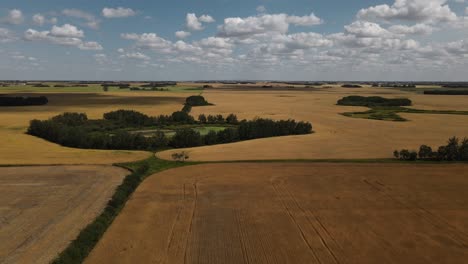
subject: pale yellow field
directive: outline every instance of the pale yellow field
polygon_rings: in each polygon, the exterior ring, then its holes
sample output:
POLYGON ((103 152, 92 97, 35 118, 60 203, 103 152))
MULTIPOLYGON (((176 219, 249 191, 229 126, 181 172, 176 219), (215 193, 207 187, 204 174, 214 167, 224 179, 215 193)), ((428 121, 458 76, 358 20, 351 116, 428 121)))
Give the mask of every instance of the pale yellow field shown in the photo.
POLYGON ((0 136, 2 140, 0 147, 0 164, 108 164, 145 159, 150 153, 133 151, 113 151, 85 150, 67 148, 24 134, 31 119, 45 119, 66 112, 85 112, 89 118, 101 118, 103 113, 120 109, 128 109, 140 111, 151 115, 168 114, 181 109, 187 93, 141 92, 112 93, 42 93, 49 98, 49 104, 44 106, 20 107, 4 107, 0 109, 0 136))
MULTIPOLYGON (((422 144, 437 146, 443 144, 451 136, 468 137, 468 116, 452 115, 402 114, 410 122, 393 122, 350 118, 338 114, 343 112, 364 111, 368 108, 339 106, 335 105, 338 99, 348 95, 355 94, 366 96, 376 95, 386 97, 407 97, 414 101, 414 108, 438 110, 468 110, 468 96, 434 96, 410 93, 397 90, 369 88, 355 89, 339 88, 335 87, 328 89, 316 89, 309 91, 242 91, 216 89, 205 90, 203 96, 215 106, 193 108, 192 113, 195 117, 202 113, 209 114, 224 114, 235 113, 240 118, 251 119, 257 117, 261 117, 277 119, 286 119, 290 118, 312 122, 315 133, 310 135, 282 137, 247 141, 231 144, 188 149, 192 160, 251 160, 274 159, 330 159, 387 158, 391 157, 393 150, 404 148, 416 149, 422 144)), ((170 159, 171 151, 158 153, 159 157, 170 159)))
POLYGON ((48 263, 52 260, 77 236, 79 232, 99 214, 113 194, 115 189, 129 172, 123 169, 109 166, 86 166, 51 166, 29 167, 10 167, 0 168, 0 263, 48 263))

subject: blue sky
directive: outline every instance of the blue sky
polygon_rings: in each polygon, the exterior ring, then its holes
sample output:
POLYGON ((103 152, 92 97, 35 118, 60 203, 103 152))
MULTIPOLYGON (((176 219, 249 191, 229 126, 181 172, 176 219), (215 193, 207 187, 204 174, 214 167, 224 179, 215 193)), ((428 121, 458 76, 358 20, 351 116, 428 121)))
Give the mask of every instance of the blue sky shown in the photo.
POLYGON ((259 1, 233 0, 111 1, 65 1, 61 0, 45 1, 3 0, 0 6, 0 79, 150 80, 250 79, 315 80, 449 80, 458 81, 467 80, 468 64, 468 0, 421 0, 363 1, 263 0, 259 1))

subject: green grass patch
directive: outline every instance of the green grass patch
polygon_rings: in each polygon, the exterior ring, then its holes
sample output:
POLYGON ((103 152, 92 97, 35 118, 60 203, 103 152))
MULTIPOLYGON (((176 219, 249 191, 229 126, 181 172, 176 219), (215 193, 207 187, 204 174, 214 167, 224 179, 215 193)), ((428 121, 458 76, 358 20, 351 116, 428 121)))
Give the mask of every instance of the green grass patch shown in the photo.
POLYGON ((73 263, 82 263, 92 250, 108 228, 123 208, 131 195, 146 177, 155 173, 173 168, 197 164, 192 162, 177 162, 161 160, 152 155, 151 157, 145 160, 131 163, 115 164, 117 166, 129 169, 133 172, 125 177, 122 184, 117 187, 116 191, 102 213, 91 223, 82 230, 76 239, 72 241, 68 247, 62 252, 59 255, 52 263, 58 264, 64 263, 68 264, 73 263))

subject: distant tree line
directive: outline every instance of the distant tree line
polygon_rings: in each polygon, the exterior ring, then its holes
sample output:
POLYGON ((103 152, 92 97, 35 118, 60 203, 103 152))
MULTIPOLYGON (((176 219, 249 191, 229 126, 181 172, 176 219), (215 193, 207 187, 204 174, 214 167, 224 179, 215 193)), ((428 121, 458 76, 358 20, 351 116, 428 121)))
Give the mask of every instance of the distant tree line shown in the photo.
POLYGON ((97 120, 89 120, 84 113, 66 113, 54 117, 48 120, 31 120, 27 133, 64 146, 89 149, 115 149, 138 150, 152 150, 168 148, 177 148, 219 144, 269 137, 306 134, 312 133, 312 125, 307 122, 297 122, 293 120, 285 120, 275 121, 270 119, 238 120, 235 114, 231 114, 226 117, 219 115, 200 115, 198 122, 187 113, 182 111, 175 112, 170 115, 163 115, 151 117, 139 112, 128 110, 119 110, 103 114, 105 119, 97 120), (218 132, 212 131, 203 136, 193 128, 186 128, 176 129, 175 136, 167 137, 162 131, 156 131, 152 136, 146 137, 142 134, 129 132, 128 129, 149 127, 182 126, 187 124, 229 124, 230 127, 218 132))
POLYGON ((387 107, 406 106, 410 106, 412 103, 412 101, 406 98, 402 98, 390 99, 377 96, 366 97, 362 96, 348 96, 341 99, 337 102, 338 105, 351 106, 355 106, 378 107, 387 107))
POLYGON ((428 90, 424 91, 424 94, 431 95, 468 95, 468 90, 428 90))
POLYGON ((362 88, 362 87, 361 85, 349 84, 345 84, 340 87, 347 88, 362 88))
POLYGON ((375 83, 371 85, 373 86, 371 87, 375 87, 392 88, 416 88, 416 85, 414 84, 391 84, 387 83, 381 84, 375 83))
POLYGON ((44 88, 50 87, 50 85, 39 83, 38 84, 34 84, 31 86, 35 87, 44 88))
POLYGON ((455 137, 453 137, 448 140, 447 144, 438 148, 434 150, 429 146, 425 145, 421 145, 418 152, 405 149, 399 151, 397 150, 394 151, 394 157, 401 160, 412 161, 418 160, 441 161, 468 161, 468 138, 466 138, 461 141, 455 137))
POLYGON ((442 87, 445 88, 468 88, 468 84, 467 82, 463 82, 461 83, 457 83, 443 84, 442 87))
POLYGON ((0 96, 0 106, 30 106, 41 105, 45 105, 49 102, 48 101, 47 97, 43 96, 35 97, 14 97, 0 96))
POLYGON ((160 82, 153 82, 146 84, 141 85, 141 87, 146 88, 159 87, 176 86, 177 84, 177 82, 167 81, 162 81, 160 82))

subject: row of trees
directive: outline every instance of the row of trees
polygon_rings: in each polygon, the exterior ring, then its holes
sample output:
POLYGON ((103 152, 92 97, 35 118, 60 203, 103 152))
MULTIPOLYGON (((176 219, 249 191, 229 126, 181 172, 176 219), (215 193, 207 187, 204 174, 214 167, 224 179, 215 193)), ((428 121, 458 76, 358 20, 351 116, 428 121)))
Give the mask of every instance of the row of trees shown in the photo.
POLYGON ((217 132, 213 131, 209 131, 206 135, 202 136, 199 132, 189 128, 177 130, 176 134, 171 139, 169 142, 169 146, 174 148, 197 147, 197 146, 223 144, 254 139, 280 136, 308 134, 312 133, 312 125, 307 122, 297 122, 294 120, 284 120, 276 121, 269 119, 256 119, 250 121, 244 120, 238 123, 238 126, 225 129, 217 132))
POLYGON ((233 114, 229 114, 226 118, 222 115, 210 115, 206 116, 205 114, 201 114, 198 118, 198 121, 203 124, 230 124, 235 125, 239 124, 239 122, 237 116, 233 114))
POLYGON ((151 117, 142 113, 136 111, 130 110, 118 110, 104 114, 104 119, 110 121, 116 122, 120 124, 132 126, 157 126, 161 125, 184 124, 228 124, 237 125, 239 122, 237 116, 234 114, 230 114, 225 117, 222 115, 206 115, 202 114, 198 116, 198 121, 186 111, 177 111, 169 115, 162 115, 151 117))
POLYGON ((424 91, 424 94, 431 95, 468 95, 468 90, 428 90, 424 91))
POLYGON ((406 106, 410 106, 412 103, 412 101, 406 98, 402 98, 390 99, 377 96, 366 97, 362 96, 348 96, 341 99, 337 102, 338 105, 351 106, 355 106, 378 107, 385 107, 406 106))
POLYGON ((419 160, 446 161, 468 161, 468 138, 464 138, 461 142, 457 137, 453 137, 448 140, 447 145, 441 146, 434 151, 430 146, 425 145, 421 145, 418 152, 405 149, 399 151, 397 150, 394 151, 394 157, 398 159, 412 161, 419 160))
MULTIPOLYGON (((121 123, 129 124, 133 126, 140 126, 146 122, 149 117, 137 112, 115 111, 104 115, 106 119, 102 120, 89 120, 85 114, 79 113, 65 113, 47 120, 31 120, 27 133, 65 146, 78 148, 97 149, 153 150, 170 147, 175 148, 191 147, 207 145, 221 144, 259 138, 290 135, 308 134, 312 132, 312 124, 305 122, 297 122, 293 120, 286 120, 276 121, 268 119, 243 120, 239 122, 236 116, 231 114, 226 118, 218 115, 217 119, 236 125, 217 132, 212 131, 203 136, 198 132, 190 128, 177 129, 175 135, 169 138, 161 131, 154 132, 151 136, 147 137, 139 133, 134 133, 122 130, 121 123)), ((188 118, 194 118, 184 112, 174 112, 171 116, 164 116, 172 122, 184 122, 188 118)))
POLYGON ((28 106, 41 105, 45 105, 49 102, 48 101, 47 97, 43 96, 35 97, 14 97, 0 96, 0 106, 28 106))

